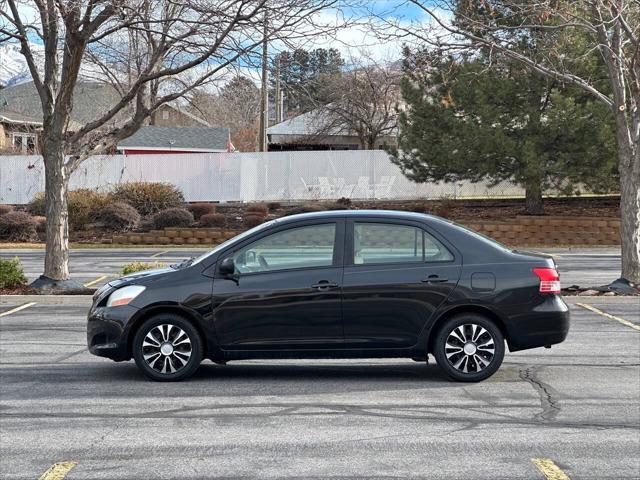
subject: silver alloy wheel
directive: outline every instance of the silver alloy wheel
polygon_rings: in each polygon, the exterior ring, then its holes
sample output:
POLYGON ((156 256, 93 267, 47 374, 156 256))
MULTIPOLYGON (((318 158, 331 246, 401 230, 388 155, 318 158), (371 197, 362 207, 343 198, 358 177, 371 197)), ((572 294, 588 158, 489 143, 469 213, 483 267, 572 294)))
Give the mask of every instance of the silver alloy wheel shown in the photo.
POLYGON ((483 370, 490 365, 494 357, 495 351, 495 344, 494 339, 490 332, 483 327, 476 324, 464 324, 453 329, 447 337, 445 345, 445 354, 448 361, 456 370, 465 373, 477 373, 483 370))
POLYGON ((176 325, 168 324, 161 324, 153 327, 144 338, 142 345, 143 352, 143 357, 147 364, 154 370, 160 373, 167 374, 172 374, 177 372, 184 368, 188 363, 192 353, 192 349, 191 340, 186 332, 176 325))

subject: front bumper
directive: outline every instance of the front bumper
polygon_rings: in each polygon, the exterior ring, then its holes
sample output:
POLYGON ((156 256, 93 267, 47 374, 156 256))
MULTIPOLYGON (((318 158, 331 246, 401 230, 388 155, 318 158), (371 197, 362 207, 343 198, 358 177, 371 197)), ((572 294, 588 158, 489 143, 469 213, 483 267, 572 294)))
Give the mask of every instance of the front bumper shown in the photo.
POLYGON ((131 320, 137 313, 138 309, 129 305, 125 305, 114 307, 92 307, 88 314, 87 321, 87 343, 90 353, 95 355, 109 358, 118 361, 123 361, 131 358, 127 341, 127 336, 128 326, 131 320))
POLYGON ((507 326, 509 337, 508 343, 510 351, 515 351, 541 347, 546 347, 563 342, 567 337, 570 326, 570 310, 560 295, 550 295, 530 310, 523 314, 512 316, 507 326))

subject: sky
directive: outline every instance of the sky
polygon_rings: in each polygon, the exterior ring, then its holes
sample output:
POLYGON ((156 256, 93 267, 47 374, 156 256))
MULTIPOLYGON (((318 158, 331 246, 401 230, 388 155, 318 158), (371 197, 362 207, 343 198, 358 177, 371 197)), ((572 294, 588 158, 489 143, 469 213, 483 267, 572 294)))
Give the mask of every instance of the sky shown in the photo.
MULTIPOLYGON (((382 24, 386 21, 395 21, 405 25, 429 22, 428 15, 416 6, 404 0, 349 0, 350 6, 339 9, 328 9, 316 14, 317 23, 328 25, 341 25, 346 22, 351 25, 340 29, 333 35, 314 34, 305 39, 298 40, 292 46, 278 40, 269 44, 270 56, 275 56, 278 52, 295 47, 305 48, 309 50, 317 48, 338 48, 348 65, 352 59, 360 63, 375 62, 394 62, 400 59, 403 43, 402 39, 389 39, 382 41, 372 31, 368 22, 382 24), (353 6, 355 1, 360 2, 358 6, 353 6)), ((28 0, 20 4, 21 15, 26 19, 37 18, 37 13, 28 0)), ((250 77, 256 77, 258 67, 241 62, 236 70, 250 77)), ((31 40, 40 44, 40 39, 34 36, 31 40)))

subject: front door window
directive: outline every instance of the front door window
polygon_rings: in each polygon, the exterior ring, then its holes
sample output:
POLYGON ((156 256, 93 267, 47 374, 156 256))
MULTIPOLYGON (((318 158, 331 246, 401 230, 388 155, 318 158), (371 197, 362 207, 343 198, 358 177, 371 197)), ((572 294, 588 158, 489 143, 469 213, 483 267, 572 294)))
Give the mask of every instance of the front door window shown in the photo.
POLYGON ((269 235, 239 250, 234 256, 234 261, 237 271, 241 274, 246 273, 269 272, 283 270, 333 266, 336 227, 335 223, 331 223, 294 228, 269 235))

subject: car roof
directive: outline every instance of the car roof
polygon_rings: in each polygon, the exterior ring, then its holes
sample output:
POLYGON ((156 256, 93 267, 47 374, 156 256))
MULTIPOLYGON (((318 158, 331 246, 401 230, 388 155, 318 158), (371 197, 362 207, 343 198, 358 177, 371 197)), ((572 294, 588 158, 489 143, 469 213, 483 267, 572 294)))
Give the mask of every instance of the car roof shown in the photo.
POLYGON ((281 217, 277 219, 280 222, 321 219, 322 218, 342 218, 375 217, 401 219, 407 220, 422 221, 427 219, 436 221, 449 222, 443 218, 431 215, 407 211, 389 210, 329 210, 331 211, 311 212, 298 214, 281 217))

